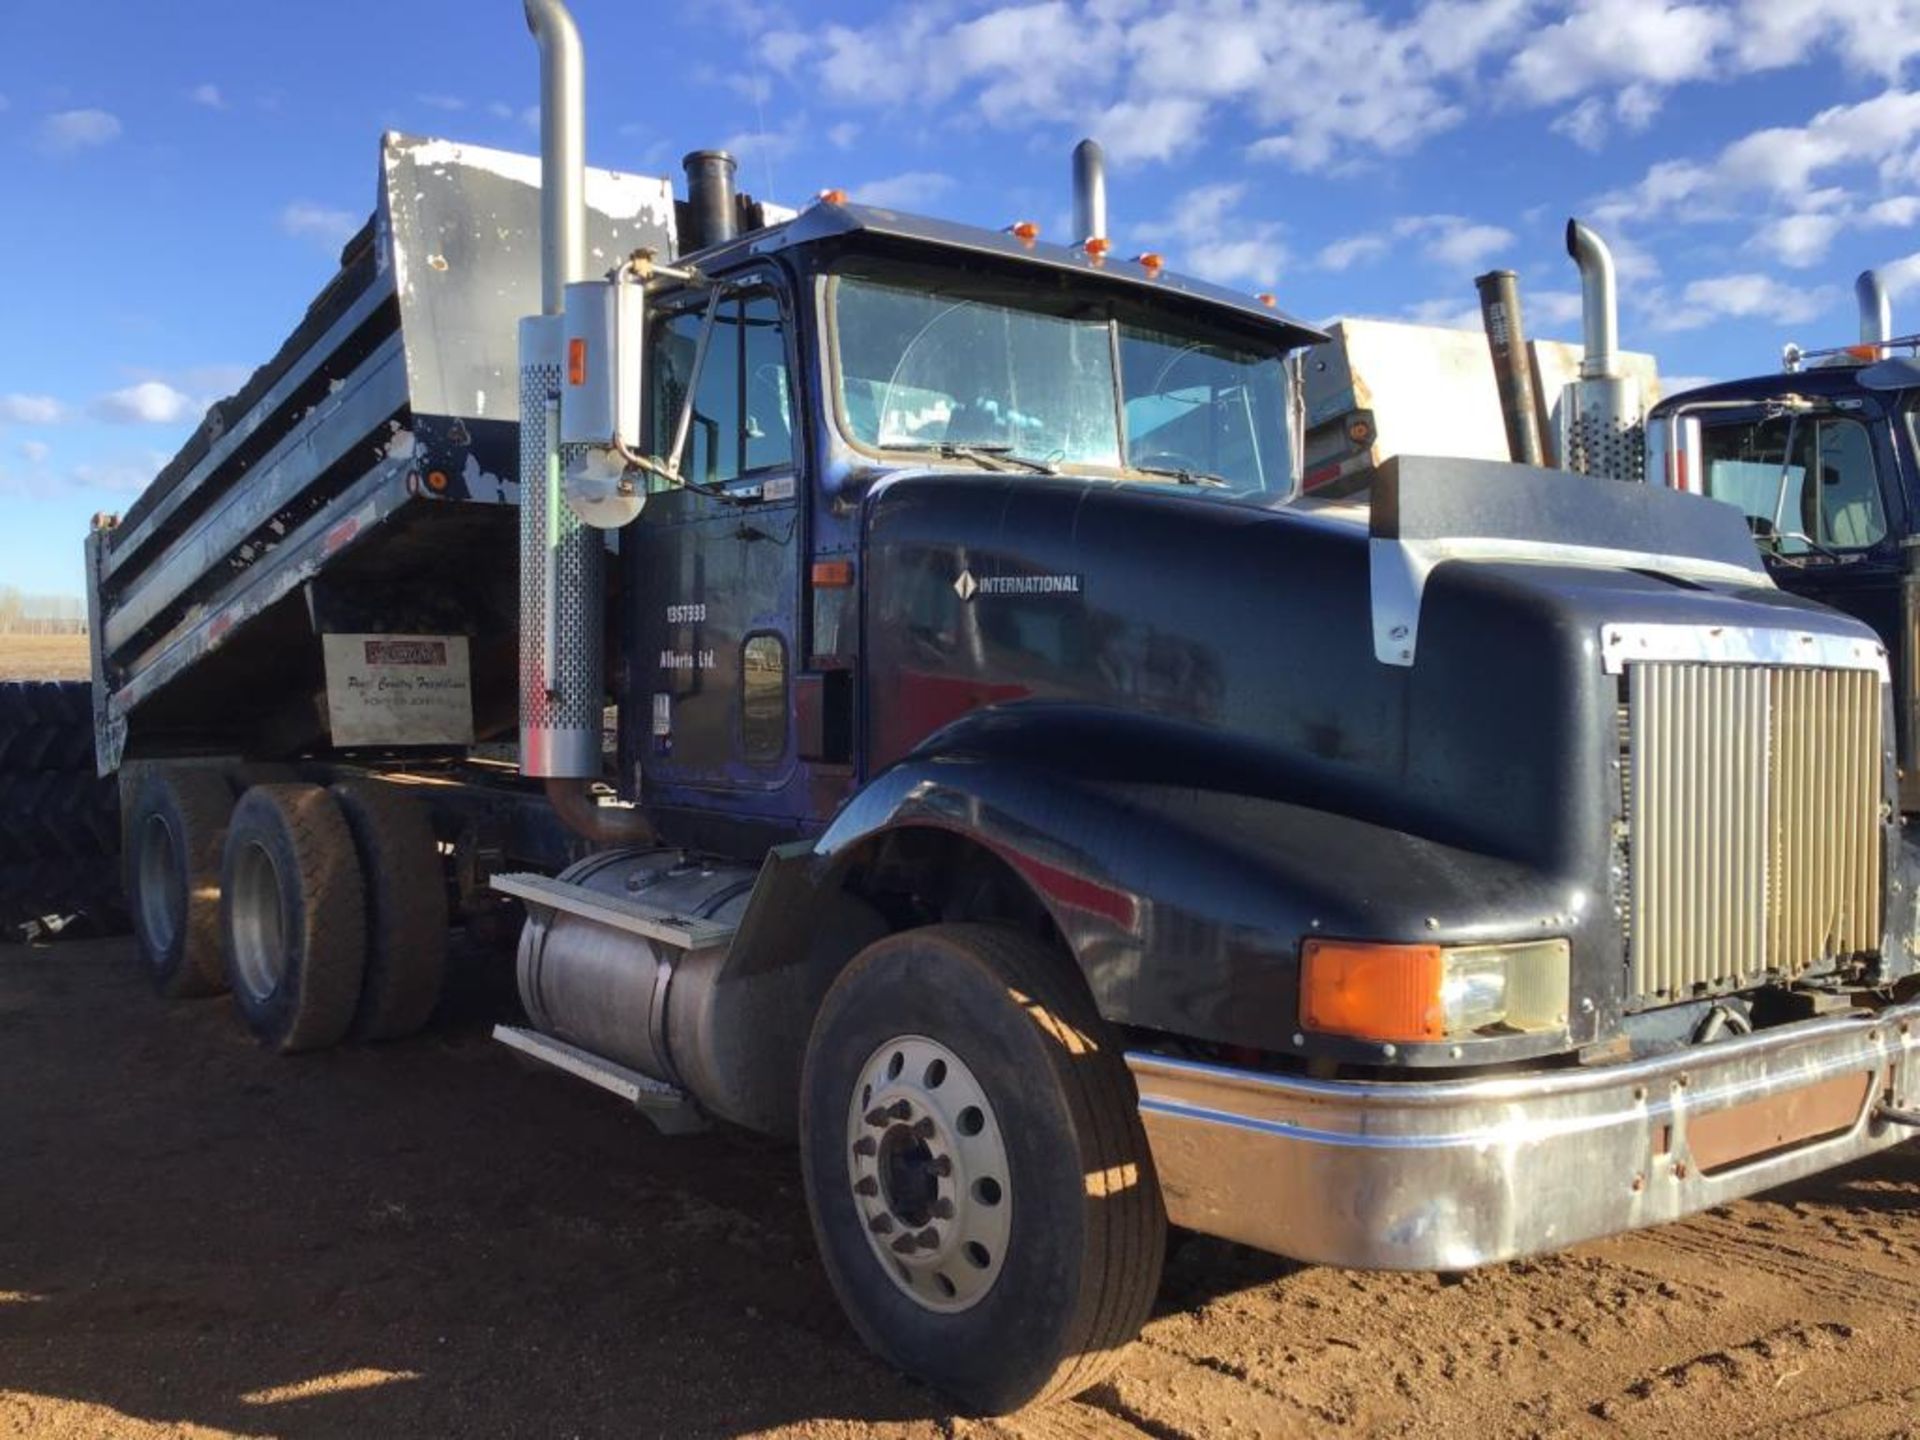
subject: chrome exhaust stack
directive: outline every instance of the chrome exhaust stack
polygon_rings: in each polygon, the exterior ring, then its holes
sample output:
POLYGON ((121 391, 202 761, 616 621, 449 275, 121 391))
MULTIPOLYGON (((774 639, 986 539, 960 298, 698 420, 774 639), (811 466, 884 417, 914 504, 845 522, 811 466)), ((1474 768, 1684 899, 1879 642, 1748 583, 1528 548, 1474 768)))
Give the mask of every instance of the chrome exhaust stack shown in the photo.
POLYGON ((585 278, 584 66, 579 32, 564 0, 523 0, 527 22, 541 53, 541 315, 522 319, 519 330, 520 398, 520 549, 519 704, 522 773, 547 778, 594 779, 602 770, 604 540, 563 502, 560 408, 566 286, 585 278))
POLYGON ((1892 337, 1890 298, 1878 272, 1869 268, 1856 278, 1855 290, 1859 311, 1859 339, 1861 346, 1875 346, 1874 359, 1885 358, 1884 347, 1892 337))
POLYGON ((1618 350, 1617 292, 1613 257, 1603 239, 1576 219, 1568 220, 1566 246, 1581 275, 1583 345, 1580 378, 1564 387, 1558 411, 1557 446, 1561 469, 1598 477, 1637 481, 1644 478, 1645 456, 1644 409, 1637 381, 1621 372, 1618 350))
POLYGON ((1089 239, 1107 240, 1107 198, 1104 150, 1096 140, 1088 138, 1079 141, 1073 152, 1073 204, 1074 244, 1080 244, 1089 239))

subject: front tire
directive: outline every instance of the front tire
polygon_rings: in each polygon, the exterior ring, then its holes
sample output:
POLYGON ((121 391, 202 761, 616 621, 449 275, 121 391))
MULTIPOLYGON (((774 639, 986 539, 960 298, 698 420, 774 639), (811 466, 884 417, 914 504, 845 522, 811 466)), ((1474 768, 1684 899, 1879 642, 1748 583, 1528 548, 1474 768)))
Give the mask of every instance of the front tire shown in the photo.
POLYGON ((1004 926, 963 924, 931 926, 882 939, 862 952, 830 989, 812 1032, 803 1079, 802 1160, 815 1233, 830 1280, 855 1329, 875 1352, 977 1412, 1000 1413, 1086 1390, 1110 1371, 1149 1313, 1161 1272, 1166 1221, 1121 1050, 1068 961, 1052 947, 1004 926))
POLYGON ((345 1037, 354 1019, 365 960, 365 908, 363 883, 350 832, 332 796, 321 787, 303 784, 270 784, 251 787, 235 808, 226 838, 221 885, 222 938, 226 971, 242 1020, 263 1045, 282 1054, 331 1046, 345 1037))

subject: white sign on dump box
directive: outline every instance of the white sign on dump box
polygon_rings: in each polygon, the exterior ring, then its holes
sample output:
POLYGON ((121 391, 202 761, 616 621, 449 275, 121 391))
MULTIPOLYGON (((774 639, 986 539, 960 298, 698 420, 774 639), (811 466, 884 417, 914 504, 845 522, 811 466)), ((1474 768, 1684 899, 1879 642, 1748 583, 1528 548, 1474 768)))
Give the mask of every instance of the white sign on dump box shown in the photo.
POLYGON ((474 740, 468 645, 466 636, 353 634, 323 636, 330 729, 335 746, 469 744, 474 740))

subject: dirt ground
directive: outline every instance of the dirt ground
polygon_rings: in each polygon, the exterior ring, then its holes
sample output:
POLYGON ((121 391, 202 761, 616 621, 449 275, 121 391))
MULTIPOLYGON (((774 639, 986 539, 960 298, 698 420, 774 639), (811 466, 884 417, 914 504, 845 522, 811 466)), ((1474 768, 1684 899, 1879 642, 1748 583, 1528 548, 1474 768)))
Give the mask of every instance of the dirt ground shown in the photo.
POLYGON ((1094 1437, 1409 1436, 1920 1437, 1920 1146, 1668 1229, 1587 1245, 1561 1256, 1443 1279, 1315 1269, 1200 1240, 1173 1259, 1158 1312, 1112 1384, 1053 1412, 1001 1422, 954 1420, 934 1396, 872 1361, 847 1331, 812 1255, 794 1152, 736 1134, 661 1138, 635 1113, 563 1076, 534 1072, 486 1036, 486 1023, 513 1003, 499 967, 470 959, 437 1027, 410 1043, 285 1060, 257 1051, 218 1001, 165 1006, 147 993, 126 941, 0 949, 0 1435, 63 1437, 371 1436, 958 1437, 1090 1440, 1094 1437))
POLYGON ((83 635, 38 635, 0 634, 0 679, 85 680, 90 678, 90 663, 87 637, 83 635))

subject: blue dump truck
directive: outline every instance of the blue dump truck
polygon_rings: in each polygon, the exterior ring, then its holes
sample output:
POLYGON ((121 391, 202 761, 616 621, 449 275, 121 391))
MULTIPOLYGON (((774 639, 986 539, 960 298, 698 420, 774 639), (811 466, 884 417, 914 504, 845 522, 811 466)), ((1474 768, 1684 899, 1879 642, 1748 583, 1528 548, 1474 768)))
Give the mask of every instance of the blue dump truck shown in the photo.
POLYGON ((726 155, 690 155, 686 186, 583 167, 580 39, 560 0, 526 0, 544 78, 540 159, 389 134, 373 218, 282 350, 207 420, 124 516, 88 536, 98 763, 122 784, 128 897, 143 962, 164 997, 229 995, 242 1023, 276 1052, 406 1036, 433 1014, 452 927, 516 918, 522 1008, 498 1038, 640 1107, 667 1130, 721 1123, 794 1139, 826 1276, 872 1349, 978 1412, 1002 1412, 1086 1388, 1106 1372, 1151 1310, 1170 1224, 1329 1265, 1457 1270, 1674 1218, 1898 1144, 1920 1119, 1919 875, 1901 844, 1888 649, 1872 628, 1777 584, 1736 511, 1693 495, 1488 462, 1397 456, 1355 494, 1302 497, 1294 356, 1320 336, 1276 307, 1111 247, 1097 150, 1083 147, 1070 243, 865 207, 832 190, 794 214, 737 194, 726 155))

